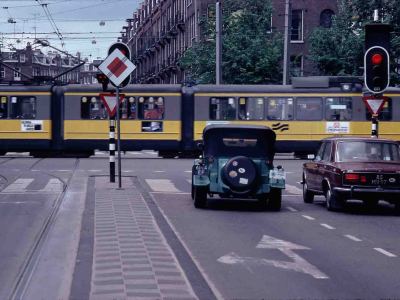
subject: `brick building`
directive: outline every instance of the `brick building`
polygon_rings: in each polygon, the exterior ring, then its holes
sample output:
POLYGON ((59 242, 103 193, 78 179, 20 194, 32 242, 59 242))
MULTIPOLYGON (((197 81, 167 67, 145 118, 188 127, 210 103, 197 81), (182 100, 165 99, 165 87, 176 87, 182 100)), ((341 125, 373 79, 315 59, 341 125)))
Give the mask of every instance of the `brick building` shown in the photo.
MULTIPOLYGON (((121 41, 127 43, 132 52, 132 57, 137 67, 133 78, 133 82, 146 83, 180 83, 184 81, 185 77, 177 62, 187 48, 191 47, 193 42, 203 38, 199 26, 199 20, 204 16, 208 16, 209 10, 215 7, 215 0, 145 0, 137 11, 133 13, 133 18, 127 20, 127 26, 123 26, 121 41)), ((290 72, 291 76, 302 76, 315 75, 316 71, 313 64, 307 57, 309 50, 308 36, 316 26, 322 26, 327 27, 331 25, 332 17, 337 11, 337 2, 326 0, 292 0, 291 7, 289 36, 290 40, 289 46, 290 72)), ((285 15, 285 1, 279 0, 272 0, 274 11, 271 21, 271 29, 284 33, 285 15)))
MULTIPOLYGON (((45 54, 38 49, 33 49, 29 42, 25 49, 18 49, 13 51, 0 53, 1 61, 14 69, 7 68, 5 65, 0 65, 0 83, 24 82, 28 82, 31 80, 27 76, 32 78, 36 77, 53 77, 62 73, 78 65, 80 60, 67 56, 62 56, 55 52, 49 52, 45 54)), ((76 69, 57 79, 64 83, 80 83, 80 69, 76 69)))

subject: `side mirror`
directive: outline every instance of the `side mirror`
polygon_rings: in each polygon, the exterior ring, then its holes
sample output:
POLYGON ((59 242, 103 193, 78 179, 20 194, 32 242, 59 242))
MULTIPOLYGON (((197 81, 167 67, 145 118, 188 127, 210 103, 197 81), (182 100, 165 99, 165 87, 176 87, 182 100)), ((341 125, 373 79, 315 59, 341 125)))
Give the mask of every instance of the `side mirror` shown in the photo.
POLYGON ((314 160, 315 159, 315 155, 313 154, 308 154, 307 157, 308 160, 314 160))

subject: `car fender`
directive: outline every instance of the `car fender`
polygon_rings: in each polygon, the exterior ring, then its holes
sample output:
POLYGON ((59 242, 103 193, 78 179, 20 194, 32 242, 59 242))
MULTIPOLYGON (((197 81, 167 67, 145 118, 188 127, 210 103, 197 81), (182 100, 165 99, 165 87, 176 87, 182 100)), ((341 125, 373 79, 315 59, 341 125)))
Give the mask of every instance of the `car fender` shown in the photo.
POLYGON ((324 182, 326 182, 328 189, 331 189, 331 185, 330 180, 326 177, 324 177, 321 182, 321 191, 324 193, 325 192, 324 187, 324 182))

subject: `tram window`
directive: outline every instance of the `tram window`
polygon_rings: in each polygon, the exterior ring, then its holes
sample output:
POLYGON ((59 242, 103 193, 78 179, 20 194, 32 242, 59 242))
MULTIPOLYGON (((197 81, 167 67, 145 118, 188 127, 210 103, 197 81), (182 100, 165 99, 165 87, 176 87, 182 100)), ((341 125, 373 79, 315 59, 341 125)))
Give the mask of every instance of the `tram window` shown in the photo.
POLYGON ((15 119, 35 119, 36 117, 36 97, 16 96, 12 96, 11 98, 10 96, 11 103, 11 107, 10 118, 15 119))
POLYGON ((268 112, 267 116, 268 120, 293 120, 293 98, 269 98, 268 101, 268 112))
POLYGON ((7 117, 8 100, 6 96, 0 96, 0 119, 6 119, 7 117))
POLYGON ((330 121, 348 121, 352 119, 352 98, 348 97, 335 97, 331 98, 326 98, 326 119, 330 121))
MULTIPOLYGON (((160 120, 164 119, 165 107, 164 102, 164 98, 162 97, 155 97, 149 96, 151 97, 139 97, 138 100, 139 104, 138 104, 139 111, 138 109, 139 117, 140 119, 149 120, 160 120)), ((134 105, 133 109, 136 110, 136 108, 134 105)))
POLYGON ((299 120, 321 120, 322 118, 322 98, 297 98, 296 107, 296 119, 299 120))
POLYGON ((88 101, 89 101, 88 97, 82 97, 81 100, 81 118, 84 119, 90 119, 90 106, 88 101))
POLYGON ((82 110, 82 118, 84 118, 83 113, 86 113, 86 118, 93 120, 101 120, 108 119, 108 113, 102 102, 99 97, 93 97, 95 96, 91 97, 82 97, 82 100, 81 105, 83 106, 87 106, 82 110))
MULTIPOLYGON (((386 101, 381 111, 378 116, 378 120, 384 121, 388 121, 392 120, 392 99, 390 98, 389 97, 387 103, 386 101)), ((371 120, 371 114, 367 108, 366 116, 366 120, 371 120)))
POLYGON ((127 97, 129 98, 124 98, 121 104, 120 111, 121 119, 136 119, 137 115, 137 106, 135 97, 127 97))
POLYGON ((239 119, 244 120, 263 120, 264 118, 264 98, 258 97, 256 98, 239 98, 239 119))
POLYGON ((210 98, 210 120, 235 120, 236 118, 236 103, 235 98, 229 97, 223 97, 219 98, 210 98))

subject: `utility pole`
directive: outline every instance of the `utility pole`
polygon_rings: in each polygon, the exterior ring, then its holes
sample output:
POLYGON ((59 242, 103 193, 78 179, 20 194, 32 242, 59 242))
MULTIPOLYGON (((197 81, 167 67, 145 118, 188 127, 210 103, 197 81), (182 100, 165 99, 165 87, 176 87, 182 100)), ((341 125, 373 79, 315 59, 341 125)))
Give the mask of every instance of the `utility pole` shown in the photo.
POLYGON ((217 1, 216 4, 216 85, 217 85, 221 84, 222 80, 222 70, 221 66, 222 62, 222 35, 221 30, 222 32, 221 19, 221 5, 220 1, 217 1))
POLYGON ((283 72, 283 85, 288 85, 289 63, 288 55, 289 55, 288 51, 290 39, 289 36, 289 24, 292 22, 289 22, 290 18, 291 6, 290 0, 285 0, 285 17, 284 38, 284 51, 283 72))

